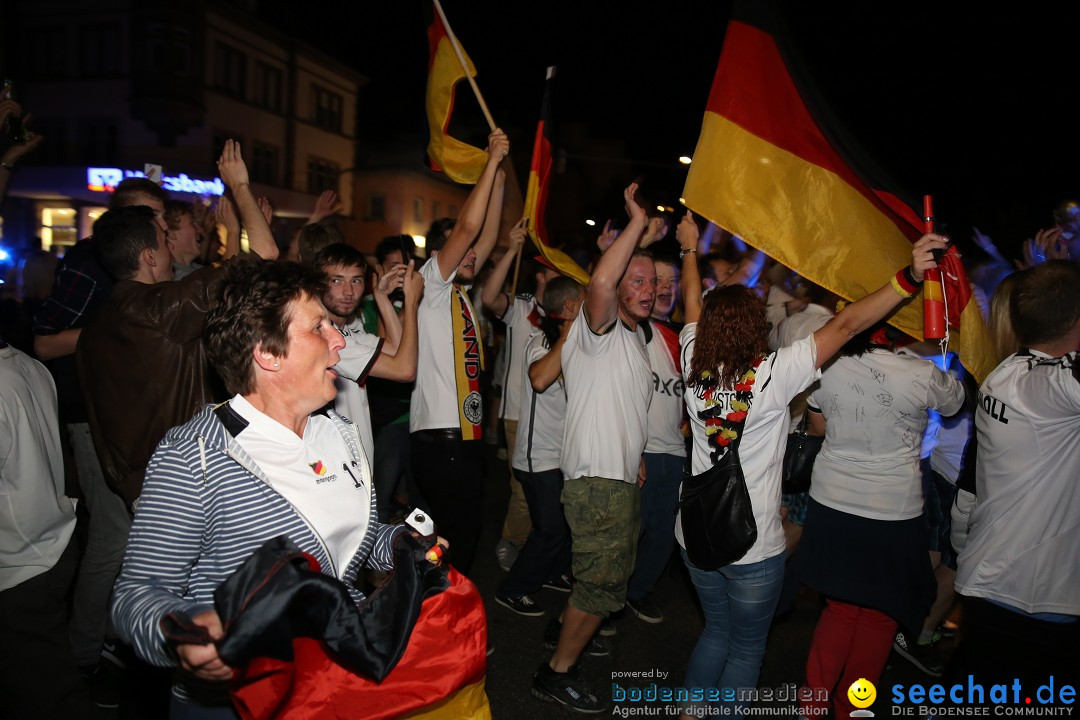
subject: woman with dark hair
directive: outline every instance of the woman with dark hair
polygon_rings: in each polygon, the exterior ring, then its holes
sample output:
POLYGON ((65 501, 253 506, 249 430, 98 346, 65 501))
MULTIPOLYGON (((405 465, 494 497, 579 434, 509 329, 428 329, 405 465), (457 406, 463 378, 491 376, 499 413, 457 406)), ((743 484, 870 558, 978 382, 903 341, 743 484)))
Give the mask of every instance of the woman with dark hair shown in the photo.
POLYGON ((345 344, 319 299, 326 290, 322 274, 293 263, 234 261, 228 265, 204 333, 208 356, 233 396, 229 402, 207 406, 186 424, 170 430, 154 452, 136 511, 123 568, 116 585, 112 617, 122 638, 134 646, 139 657, 157 666, 178 666, 183 671, 173 691, 172 718, 234 718, 226 685, 234 673, 219 657, 215 645, 166 640, 160 622, 168 614, 182 611, 218 641, 224 633, 214 606, 213 591, 267 540, 284 535, 317 561, 322 572, 342 580, 357 604, 365 598, 356 582, 362 567, 391 570, 393 538, 405 528, 378 523, 369 463, 355 425, 325 407, 334 397, 338 352, 345 344))
POLYGON ((890 283, 846 307, 813 335, 770 354, 765 307, 751 290, 739 284, 713 289, 702 299, 700 274, 693 255, 697 246, 698 227, 688 212, 676 231, 683 258, 683 290, 687 324, 680 335, 686 401, 692 432, 691 474, 702 475, 724 456, 731 442, 741 434, 739 455, 757 529, 757 539, 743 557, 714 571, 696 568, 687 555, 680 516, 675 533, 705 614, 706 626, 690 658, 684 685, 695 699, 731 702, 743 708, 749 704, 738 689, 755 688, 771 620, 780 594, 784 569, 785 540, 780 518, 781 474, 788 420, 788 402, 820 376, 819 370, 849 339, 881 319, 914 291, 925 270, 935 266, 931 249, 946 247, 940 235, 926 235, 913 245, 911 267, 902 269, 890 283), (733 689, 730 695, 716 688, 733 689))
MULTIPOLYGON (((925 520, 922 470, 920 464, 922 440, 930 408, 948 417, 960 410, 966 397, 962 383, 920 356, 894 353, 883 324, 852 337, 826 371, 810 399, 810 428, 825 439, 814 465, 804 533, 796 560, 799 576, 828 599, 819 619, 807 662, 807 687, 827 689, 838 718, 853 711, 846 689, 861 678, 877 684, 896 636, 898 642, 917 637, 935 595, 935 581, 925 520), (903 639, 897 636, 898 622, 907 632, 903 639)), ((934 670, 923 650, 910 644, 903 649, 909 658, 918 658, 923 668, 934 670)))

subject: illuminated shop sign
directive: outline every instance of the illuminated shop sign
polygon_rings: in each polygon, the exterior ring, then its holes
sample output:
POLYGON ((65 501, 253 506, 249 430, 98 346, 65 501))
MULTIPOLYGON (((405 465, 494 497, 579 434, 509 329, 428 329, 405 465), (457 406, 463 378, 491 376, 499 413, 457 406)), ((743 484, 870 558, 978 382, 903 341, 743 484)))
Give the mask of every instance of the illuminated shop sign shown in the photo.
MULTIPOLYGON (((173 176, 163 176, 161 185, 164 189, 173 192, 221 196, 226 188, 220 178, 206 179, 199 179, 190 177, 183 173, 173 176)), ((118 168, 87 167, 87 185, 90 190, 101 192, 112 192, 123 179, 130 177, 146 177, 144 172, 133 170, 122 170, 118 168)))

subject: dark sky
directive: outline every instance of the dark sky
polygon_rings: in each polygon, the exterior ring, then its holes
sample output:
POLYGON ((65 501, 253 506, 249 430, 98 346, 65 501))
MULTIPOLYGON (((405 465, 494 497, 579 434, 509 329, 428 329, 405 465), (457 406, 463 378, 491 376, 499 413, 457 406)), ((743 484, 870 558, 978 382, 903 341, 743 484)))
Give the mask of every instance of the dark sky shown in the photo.
MULTIPOLYGON (((785 3, 781 4, 800 55, 826 99, 848 130, 912 198, 933 192, 936 213, 956 237, 967 237, 974 222, 1010 253, 1016 241, 1051 223, 1051 209, 1063 198, 1080 198, 1076 174, 1077 34, 1080 9, 1060 10, 1029 3, 992 10, 982 3, 785 3)), ((497 122, 509 130, 518 152, 530 153, 547 64, 559 66, 554 101, 557 146, 559 124, 585 122, 592 136, 626 140, 627 182, 640 171, 667 176, 676 197, 682 184, 675 158, 694 149, 731 2, 615 2, 584 0, 524 3, 489 0, 444 0, 450 23, 479 70, 478 81, 497 122)), ((361 143, 403 132, 426 133, 423 103, 427 60, 424 0, 393 0, 313 12, 310 3, 260 2, 264 15, 363 72, 371 81, 361 94, 361 143)), ((480 117, 463 83, 458 90, 463 120, 480 117)))

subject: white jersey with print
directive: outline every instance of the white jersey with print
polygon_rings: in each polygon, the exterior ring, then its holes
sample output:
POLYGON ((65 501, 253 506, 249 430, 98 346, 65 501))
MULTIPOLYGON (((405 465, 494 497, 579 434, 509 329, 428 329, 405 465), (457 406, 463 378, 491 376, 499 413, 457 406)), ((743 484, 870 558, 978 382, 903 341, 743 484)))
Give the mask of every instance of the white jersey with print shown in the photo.
POLYGON ((567 414, 561 468, 567 479, 590 476, 635 483, 647 436, 647 415, 652 393, 651 369, 641 329, 631 330, 618 317, 604 333, 596 334, 588 325, 583 305, 569 332, 561 354, 563 371, 567 390, 567 414))
POLYGON ((559 469, 562 455, 563 440, 566 421, 567 395, 564 380, 561 376, 542 393, 537 393, 533 388, 528 374, 529 366, 550 353, 550 344, 542 331, 536 330, 529 338, 524 348, 521 379, 523 396, 517 430, 515 450, 511 462, 513 468, 529 472, 538 472, 559 469))
POLYGON ((355 462, 341 436, 330 419, 322 415, 312 415, 307 419, 303 438, 255 408, 244 397, 237 395, 230 401, 231 407, 249 424, 236 436, 236 441, 268 477, 273 488, 289 501, 323 541, 334 564, 334 575, 340 579, 360 546, 367 530, 371 499, 370 466, 366 454, 362 463, 355 462))
POLYGON ((919 463, 923 436, 930 408, 951 416, 961 408, 965 395, 962 383, 938 368, 933 362, 911 355, 899 355, 887 349, 871 349, 860 357, 837 357, 822 376, 819 388, 811 395, 810 406, 821 410, 826 421, 826 438, 814 464, 809 496, 830 508, 862 517, 884 520, 904 520, 918 517, 923 511, 922 475, 919 463))
POLYGON ((653 392, 648 414, 648 437, 645 449, 647 453, 667 454, 686 457, 686 444, 681 429, 684 415, 683 380, 677 366, 679 351, 678 335, 675 330, 659 321, 649 321, 651 333, 647 346, 652 372, 653 392))
MULTIPOLYGON (((785 539, 780 518, 782 460, 786 449, 788 402, 821 375, 816 368, 816 344, 811 336, 768 355, 758 367, 752 391, 752 399, 739 446, 739 456, 750 497, 758 533, 757 539, 746 555, 734 564, 748 564, 774 557, 785 549, 785 539)), ((705 422, 700 415, 705 409, 704 391, 687 383, 684 394, 690 420, 693 443, 691 471, 696 476, 712 467, 711 455, 712 449, 705 432, 705 422)), ((688 382, 696 339, 697 323, 690 323, 681 332, 683 380, 688 382)), ((724 415, 730 411, 735 391, 723 391, 724 415)), ((676 523, 676 540, 685 548, 680 517, 676 523)))
POLYGON ((339 328, 345 340, 345 346, 339 351, 340 359, 335 368, 339 375, 335 383, 337 394, 333 402, 333 406, 336 412, 352 421, 358 428, 365 453, 372 458, 374 452, 372 426, 366 386, 366 379, 381 352, 383 339, 365 332, 361 320, 355 319, 352 323, 346 324, 344 328, 339 328))
POLYGON ((506 324, 506 338, 503 345, 504 361, 502 385, 502 396, 499 417, 504 420, 516 421, 520 420, 520 409, 524 393, 521 382, 524 348, 535 328, 529 317, 539 308, 536 300, 530 295, 520 295, 511 301, 501 319, 506 324))
POLYGON ((981 384, 975 418, 978 447, 976 465, 977 504, 970 518, 969 540, 959 557, 956 587, 961 594, 995 600, 1031 613, 1055 613, 1080 616, 1080 406, 1080 383, 1076 369, 1077 352, 1055 359, 1036 353, 1019 353, 1004 360, 981 384))
POLYGON ((420 270, 425 282, 423 296, 418 308, 418 355, 416 381, 411 395, 409 424, 411 432, 422 430, 460 427, 460 422, 457 389, 452 314, 455 268, 445 280, 441 275, 436 257, 431 257, 420 270))

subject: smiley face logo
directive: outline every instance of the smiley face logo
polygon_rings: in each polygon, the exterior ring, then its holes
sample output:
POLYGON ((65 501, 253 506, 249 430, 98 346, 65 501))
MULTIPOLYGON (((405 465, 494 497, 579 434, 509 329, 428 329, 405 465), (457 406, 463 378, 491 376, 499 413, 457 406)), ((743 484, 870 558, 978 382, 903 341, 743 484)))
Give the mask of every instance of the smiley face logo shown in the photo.
POLYGON ((872 683, 864 678, 860 678, 849 687, 847 694, 849 700, 852 705, 857 708, 864 709, 873 704, 876 698, 876 688, 872 683))

